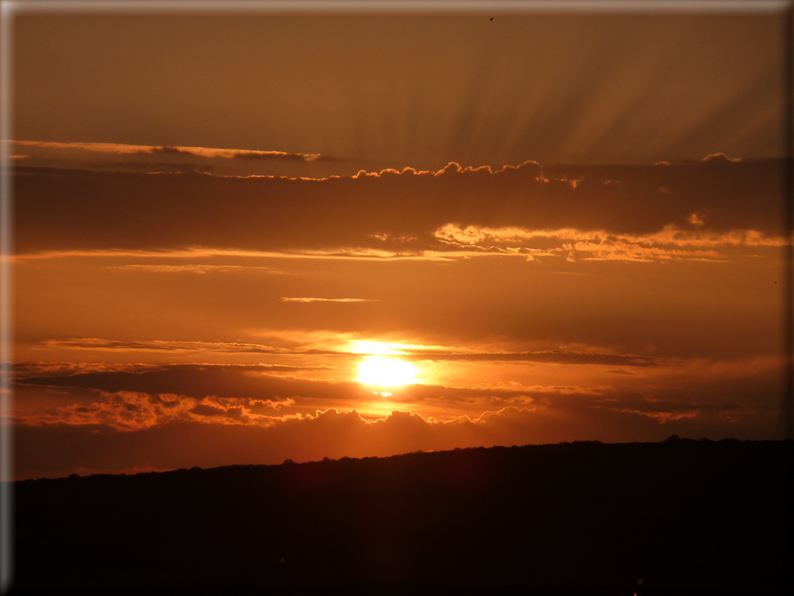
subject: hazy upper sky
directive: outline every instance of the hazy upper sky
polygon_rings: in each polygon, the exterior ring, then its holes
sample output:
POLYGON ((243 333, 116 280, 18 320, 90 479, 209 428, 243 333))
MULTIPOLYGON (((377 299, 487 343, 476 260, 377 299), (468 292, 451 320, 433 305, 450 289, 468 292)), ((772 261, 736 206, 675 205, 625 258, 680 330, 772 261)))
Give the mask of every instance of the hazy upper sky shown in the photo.
POLYGON ((530 159, 543 163, 618 164, 701 158, 717 151, 752 159, 781 155, 782 63, 782 18, 778 15, 494 15, 422 15, 54 16, 20 16, 16 29, 16 138, 23 140, 210 147, 307 153, 394 167, 440 168, 450 161, 472 166, 518 164, 530 159))
POLYGON ((581 440, 652 441, 670 436, 773 438, 782 390, 782 83, 783 15, 496 14, 450 15, 18 15, 14 32, 14 138, 9 147, 15 171, 15 413, 18 477, 317 459, 472 446, 581 440), (408 362, 414 377, 390 385, 389 376, 408 362), (378 357, 374 380, 363 373, 378 357))

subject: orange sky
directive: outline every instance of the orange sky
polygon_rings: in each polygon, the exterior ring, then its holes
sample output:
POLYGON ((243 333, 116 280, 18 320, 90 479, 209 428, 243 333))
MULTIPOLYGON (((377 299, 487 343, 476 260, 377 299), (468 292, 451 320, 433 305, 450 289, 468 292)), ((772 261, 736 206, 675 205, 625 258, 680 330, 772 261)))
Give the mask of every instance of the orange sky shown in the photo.
POLYGON ((782 63, 783 15, 495 15, 248 15, 18 15, 14 32, 14 140, 7 144, 15 172, 14 417, 18 477, 310 460, 472 446, 585 440, 654 441, 670 436, 770 439, 774 433, 782 392, 782 63), (358 382, 360 363, 374 354, 413 364, 416 383, 383 388, 358 382))

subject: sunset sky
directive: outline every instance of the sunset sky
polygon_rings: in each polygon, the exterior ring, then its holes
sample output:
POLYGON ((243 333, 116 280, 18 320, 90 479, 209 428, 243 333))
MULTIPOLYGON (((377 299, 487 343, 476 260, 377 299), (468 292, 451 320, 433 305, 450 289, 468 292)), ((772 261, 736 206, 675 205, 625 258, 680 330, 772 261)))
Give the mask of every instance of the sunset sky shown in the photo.
POLYGON ((544 14, 519 10, 393 14, 365 11, 318 14, 18 13, 13 24, 13 141, 6 143, 14 173, 14 414, 17 478, 137 471, 388 455, 423 450, 584 440, 657 441, 667 437, 772 439, 783 393, 783 12, 772 10, 755 13, 544 14))

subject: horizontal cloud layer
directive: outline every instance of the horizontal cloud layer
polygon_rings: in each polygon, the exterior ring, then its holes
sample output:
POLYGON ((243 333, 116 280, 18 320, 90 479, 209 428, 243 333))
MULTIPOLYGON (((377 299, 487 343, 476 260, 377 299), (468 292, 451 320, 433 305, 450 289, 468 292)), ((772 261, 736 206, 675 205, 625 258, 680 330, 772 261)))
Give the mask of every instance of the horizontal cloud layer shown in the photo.
MULTIPOLYGON (((387 455, 418 450, 595 439, 605 441, 660 440, 671 434, 696 437, 772 438, 779 410, 781 358, 764 358, 719 362, 696 359, 674 362, 656 362, 638 357, 638 375, 611 375, 611 383, 525 386, 502 384, 456 387, 417 384, 390 389, 385 400, 372 386, 305 377, 314 374, 311 367, 284 365, 18 363, 16 370, 17 415, 11 420, 16 426, 18 474, 22 477, 65 475, 72 472, 115 471, 252 463, 278 463, 287 457, 300 461, 326 457, 387 455)), ((615 355, 591 355, 591 364, 609 366, 615 355)), ((548 361, 565 360, 566 354, 547 354, 548 361)), ((616 361, 624 372, 626 361, 616 361)), ((566 367, 572 379, 575 371, 566 367)))
POLYGON ((543 168, 532 162, 493 171, 490 167, 464 169, 454 163, 437 172, 417 172, 409 168, 325 179, 257 178, 241 179, 198 174, 154 175, 16 168, 16 249, 21 253, 51 250, 155 250, 201 247, 256 251, 312 251, 380 255, 490 251, 540 256, 575 251, 591 258, 716 258, 717 246, 773 246, 781 243, 782 165, 774 160, 738 162, 713 160, 664 166, 543 168))
MULTIPOLYGON (((659 359, 649 356, 590 350, 561 349, 521 352, 458 350, 395 344, 397 351, 384 352, 398 355, 402 359, 414 361, 471 361, 526 362, 610 366, 652 366, 662 363, 659 359)), ((193 342, 156 340, 144 341, 123 341, 94 338, 72 338, 63 340, 44 340, 42 347, 105 351, 110 350, 167 352, 182 353, 189 352, 221 354, 226 353, 245 354, 300 355, 330 355, 358 359, 364 354, 383 354, 377 347, 364 345, 352 351, 345 349, 321 349, 305 346, 293 348, 288 348, 277 345, 219 342, 193 342)), ((251 371, 267 372, 266 364, 251 371)), ((231 371, 245 371, 245 368, 231 367, 231 371)), ((185 367, 194 365, 177 365, 185 367)))
MULTIPOLYGON (((282 365, 220 365, 198 364, 144 365, 27 365, 18 366, 16 387, 25 390, 19 406, 27 413, 24 397, 37 388, 65 391, 56 409, 23 415, 28 423, 61 422, 84 424, 100 422, 124 429, 143 428, 179 417, 196 420, 195 414, 205 420, 217 418, 244 424, 268 425, 283 418, 313 412, 315 404, 357 404, 366 411, 374 404, 385 402, 378 394, 379 388, 359 383, 317 379, 295 376, 309 372, 311 368, 282 365)), ((777 406, 772 403, 779 380, 779 359, 769 358, 722 363, 692 360, 661 368, 645 377, 616 379, 610 384, 579 386, 498 384, 452 387, 419 384, 388 388, 389 403, 423 411, 442 405, 447 417, 457 416, 456 411, 518 405, 558 408, 573 411, 588 411, 596 408, 635 413, 664 421, 678 417, 696 416, 706 411, 731 413, 746 411, 773 413, 777 406)))
POLYGON ((39 167, 55 167, 61 169, 78 169, 137 172, 187 172, 196 171, 226 174, 240 174, 273 173, 285 165, 305 165, 341 161, 333 157, 312 153, 292 153, 283 151, 197 147, 162 145, 156 146, 113 143, 73 142, 69 143, 18 140, 8 142, 14 158, 25 159, 25 165, 39 167))
MULTIPOLYGON (((16 458, 18 478, 64 476, 70 473, 127 472, 241 464, 277 464, 288 458, 298 461, 318 460, 324 458, 384 456, 421 450, 441 450, 461 447, 548 443, 569 440, 601 440, 614 441, 661 440, 670 435, 719 438, 731 437, 731 430, 718 411, 685 411, 679 408, 670 416, 648 416, 643 412, 610 408, 591 408, 583 411, 542 408, 510 407, 486 412, 475 418, 463 416, 449 421, 439 421, 403 411, 394 411, 381 418, 367 418, 354 411, 345 412, 331 409, 300 417, 284 417, 267 426, 234 424, 247 410, 238 406, 222 407, 210 404, 168 404, 122 395, 111 401, 118 410, 150 412, 146 408, 180 410, 193 418, 175 416, 168 422, 144 426, 133 432, 124 432, 101 421, 84 424, 70 424, 67 420, 36 425, 18 425, 15 432, 17 444, 16 458)), ((747 424, 749 437, 764 438, 770 420, 737 410, 731 415, 747 424)))

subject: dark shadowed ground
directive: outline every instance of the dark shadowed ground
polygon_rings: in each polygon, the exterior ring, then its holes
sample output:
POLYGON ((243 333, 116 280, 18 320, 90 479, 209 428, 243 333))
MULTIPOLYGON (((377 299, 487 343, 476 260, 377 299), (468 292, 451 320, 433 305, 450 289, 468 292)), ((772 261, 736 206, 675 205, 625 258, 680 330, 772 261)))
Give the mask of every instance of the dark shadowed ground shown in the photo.
POLYGON ((17 593, 166 594, 489 594, 791 594, 792 586, 785 549, 787 524, 785 470, 794 446, 791 442, 764 442, 669 440, 664 443, 604 444, 596 442, 452 451, 274 466, 239 466, 120 476, 102 475, 16 482, 17 546, 17 593))

